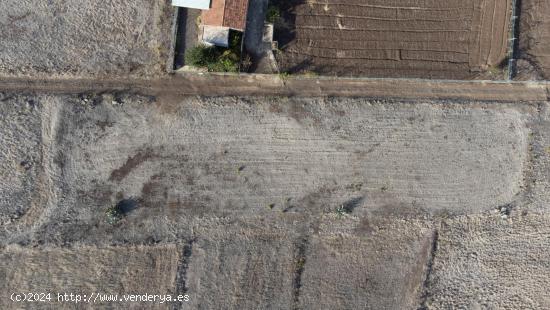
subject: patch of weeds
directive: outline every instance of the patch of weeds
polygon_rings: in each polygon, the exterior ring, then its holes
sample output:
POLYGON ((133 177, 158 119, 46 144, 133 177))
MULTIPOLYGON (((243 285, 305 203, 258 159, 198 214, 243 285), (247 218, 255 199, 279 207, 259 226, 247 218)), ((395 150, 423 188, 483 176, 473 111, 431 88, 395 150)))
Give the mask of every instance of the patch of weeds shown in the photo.
POLYGON ((359 183, 352 183, 346 186, 346 188, 347 190, 360 191, 362 188, 364 184, 361 182, 359 183))
POLYGON ((253 65, 253 61, 250 55, 246 54, 242 59, 241 64, 241 68, 243 72, 249 72, 251 69, 253 65))
POLYGON ((187 51, 185 56, 187 64, 197 67, 204 68, 211 72, 238 72, 238 65, 239 57, 230 50, 223 50, 214 46, 199 45, 192 48, 187 51))
POLYGON ((488 71, 491 75, 496 76, 500 74, 502 73, 500 72, 502 72, 500 68, 495 66, 490 66, 488 69, 488 71))
POLYGON ((278 22, 281 17, 281 13, 280 8, 272 4, 271 3, 268 7, 266 15, 266 21, 269 23, 274 24, 278 22))
POLYGON ((113 225, 117 224, 123 217, 121 210, 119 210, 118 206, 117 208, 118 204, 107 209, 106 213, 106 220, 108 224, 113 225))
POLYGON ((305 72, 304 70, 302 74, 306 77, 317 77, 320 75, 316 72, 307 70, 305 72))
POLYGON ((200 68, 205 68, 210 72, 238 72, 241 53, 242 34, 231 30, 229 40, 229 47, 226 48, 201 44, 187 50, 185 54, 185 63, 200 68))
POLYGON ((500 77, 504 78, 504 74, 509 70, 508 65, 508 58, 504 58, 500 63, 490 66, 487 70, 490 75, 497 78, 500 77))
POLYGON ((296 270, 302 270, 304 268, 306 260, 304 259, 306 258, 301 257, 296 260, 296 270))
POLYGON ((138 207, 138 201, 132 198, 127 199, 123 199, 119 201, 116 205, 112 206, 106 210, 105 215, 106 213, 106 220, 108 224, 114 225, 121 221, 124 217, 124 216, 138 207))
POLYGON ((284 80, 284 79, 288 79, 290 76, 291 75, 290 72, 285 72, 287 71, 279 73, 279 77, 284 80))
POLYGON ((545 149, 546 153, 550 155, 550 146, 545 149))
POLYGON ((344 205, 340 205, 335 211, 338 217, 342 217, 351 213, 344 205))
POLYGON ((442 218, 440 219, 450 219, 452 217, 452 213, 448 210, 444 210, 442 211, 438 214, 438 217, 442 218))

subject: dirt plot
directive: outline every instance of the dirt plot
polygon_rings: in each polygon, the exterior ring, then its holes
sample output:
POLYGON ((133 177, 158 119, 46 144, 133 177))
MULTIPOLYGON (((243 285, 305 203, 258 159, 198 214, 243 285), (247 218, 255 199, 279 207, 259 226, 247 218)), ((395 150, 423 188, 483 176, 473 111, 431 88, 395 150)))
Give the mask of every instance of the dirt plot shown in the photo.
POLYGON ((537 0, 522 0, 520 20, 520 50, 518 64, 518 74, 517 78, 522 80, 535 79, 550 79, 550 2, 537 0))
MULTIPOLYGON (((0 122, 0 141, 7 146, 0 151, 1 184, 0 219, 0 294, 9 296, 13 291, 105 291, 115 293, 188 293, 191 297, 189 304, 157 306, 162 309, 256 309, 443 309, 447 308, 494 309, 548 309, 547 279, 548 215, 535 212, 547 212, 550 165, 550 104, 416 100, 384 101, 362 98, 212 97, 143 96, 121 92, 72 95, 44 95, 0 94, 0 114, 8 116, 0 122), (136 206, 115 223, 107 224, 105 210, 123 200, 135 200, 136 206)), ((150 308, 154 306, 105 304, 105 308, 150 308)), ((3 298, 0 308, 16 308, 3 298)))
POLYGON ((296 238, 285 229, 258 225, 252 229, 241 224, 222 226, 218 229, 209 230, 197 237, 190 248, 188 267, 186 274, 186 283, 188 295, 193 296, 188 309, 290 309, 294 294, 293 283, 294 279, 296 238))
POLYGON ((43 154, 42 149, 43 134, 42 127, 42 113, 46 113, 38 104, 39 99, 13 99, 15 104, 6 104, 0 119, 0 126, 5 129, 0 132, 0 143, 3 147, 0 151, 0 168, 2 172, 2 178, 0 178, 0 203, 3 209, 0 215, 0 223, 8 223, 21 217, 38 199, 39 187, 43 154))
POLYGON ((0 274, 3 278, 0 282, 0 290, 3 296, 0 300, 0 306, 4 309, 21 309, 22 304, 26 309, 95 309, 99 307, 106 309, 168 309, 168 305, 151 303, 118 303, 116 308, 113 302, 81 303, 77 305, 69 303, 57 303, 57 293, 80 294, 89 296, 93 293, 110 294, 175 294, 176 271, 179 259, 179 255, 176 245, 167 246, 141 247, 106 247, 102 248, 88 247, 33 249, 11 246, 0 251, 0 274), (51 293, 52 301, 45 303, 11 303, 9 296, 14 292, 21 293, 26 292, 51 293))
POLYGON ((506 57, 507 39, 512 0, 408 0, 404 1, 370 0, 329 0, 325 1, 307 0, 277 1, 284 10, 283 19, 277 23, 276 36, 281 51, 278 55, 281 71, 298 72, 315 72, 327 75, 384 77, 413 77, 458 79, 481 78, 502 78, 501 66, 506 57))
POLYGON ((546 250, 550 245, 548 222, 548 215, 532 213, 521 215, 503 220, 499 214, 486 217, 471 216, 445 221, 439 235, 432 273, 429 286, 430 295, 427 301, 428 309, 549 309, 550 299, 547 292, 550 275, 550 256, 546 250))
MULTIPOLYGON (((48 198, 48 202, 31 208, 20 219, 8 222, 2 227, 11 242, 25 242, 24 235, 15 233, 22 220, 35 223, 26 236, 38 242, 144 242, 144 234, 153 240, 174 240, 175 232, 187 237, 193 220, 232 216, 295 214, 316 215, 333 211, 340 205, 353 206, 354 214, 389 214, 412 216, 422 214, 481 212, 509 202, 521 191, 527 158, 530 113, 534 113, 535 107, 526 105, 521 109, 505 105, 469 104, 449 106, 443 103, 425 102, 380 102, 363 99, 353 99, 229 97, 213 98, 190 97, 180 98, 135 96, 122 93, 114 94, 40 97, 40 105, 53 111, 41 127, 53 128, 52 134, 43 138, 51 156, 44 162, 47 179, 53 186, 41 190, 48 198), (127 215, 122 225, 113 227, 105 222, 105 210, 125 199, 136 199, 139 207, 127 215)), ((2 109, 14 109, 30 97, 13 97, 2 109)), ((10 193, 6 184, 6 197, 19 197, 10 193)), ((17 198, 3 200, 6 207, 17 198)), ((6 169, 13 160, 7 158, 6 169)), ((20 155, 15 162, 25 160, 20 155)))
POLYGON ((350 218, 342 219, 327 216, 322 223, 320 233, 307 241, 305 252, 304 269, 300 279, 302 287, 299 298, 300 309, 316 309, 320 304, 327 309, 414 309, 419 305, 422 292, 422 285, 426 272, 425 268, 429 259, 432 241, 432 231, 425 223, 387 220, 377 223, 350 218), (343 233, 348 227, 355 227, 353 231, 343 233))
POLYGON ((70 1, 4 0, 0 4, 0 75, 19 76, 23 75, 42 76, 87 76, 120 75, 147 76, 163 74, 166 70, 170 41, 172 17, 174 11, 169 0, 127 0, 119 1, 85 0, 70 1))

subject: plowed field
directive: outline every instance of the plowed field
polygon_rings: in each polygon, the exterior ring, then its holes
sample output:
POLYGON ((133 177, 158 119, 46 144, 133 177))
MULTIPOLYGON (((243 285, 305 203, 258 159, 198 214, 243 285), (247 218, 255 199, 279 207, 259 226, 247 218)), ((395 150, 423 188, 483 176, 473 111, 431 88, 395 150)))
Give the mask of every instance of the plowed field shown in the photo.
POLYGON ((518 62, 518 74, 517 78, 520 80, 543 79, 550 79, 550 1, 544 0, 523 0, 521 8, 520 39, 520 56, 518 62))
POLYGON ((330 75, 388 77, 411 77, 465 79, 480 77, 500 78, 500 64, 505 60, 511 8, 511 0, 338 0, 280 1, 278 5, 283 9, 282 19, 277 23, 275 38, 279 43, 278 59, 281 71, 296 72, 313 72, 330 75))

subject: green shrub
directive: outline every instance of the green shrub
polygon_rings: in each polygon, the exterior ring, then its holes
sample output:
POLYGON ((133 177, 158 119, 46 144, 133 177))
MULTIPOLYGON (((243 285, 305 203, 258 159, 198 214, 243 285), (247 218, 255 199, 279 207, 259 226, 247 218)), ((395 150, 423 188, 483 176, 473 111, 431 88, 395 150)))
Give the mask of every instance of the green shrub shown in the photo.
POLYGON ((339 218, 340 217, 341 217, 351 213, 351 211, 344 205, 342 205, 338 207, 335 212, 339 218))
POLYGON ((207 66, 209 72, 238 72, 238 64, 237 64, 232 61, 228 59, 220 59, 220 60, 207 66))
POLYGON ((266 16, 266 21, 269 23, 275 24, 280 18, 281 16, 280 9, 276 6, 270 4, 267 11, 266 16))
POLYGON ((238 67, 239 57, 231 50, 225 50, 219 55, 215 61, 210 63, 206 66, 210 72, 238 72, 238 67))
POLYGON ((186 51, 185 60, 186 60, 186 64, 207 69, 211 72, 239 72, 240 49, 241 35, 235 35, 230 38, 231 47, 227 49, 213 46, 199 45, 186 51))
POLYGON ((291 73, 287 71, 284 71, 279 73, 279 77, 284 80, 285 79, 289 78, 291 74, 291 73))
POLYGON ((122 219, 123 215, 123 214, 118 205, 117 205, 110 207, 106 212, 107 223, 108 223, 112 225, 116 224, 122 219))
POLYGON ((200 67, 205 67, 212 63, 216 61, 217 57, 217 52, 216 47, 212 46, 202 45, 202 44, 187 50, 185 56, 185 60, 187 64, 200 67))

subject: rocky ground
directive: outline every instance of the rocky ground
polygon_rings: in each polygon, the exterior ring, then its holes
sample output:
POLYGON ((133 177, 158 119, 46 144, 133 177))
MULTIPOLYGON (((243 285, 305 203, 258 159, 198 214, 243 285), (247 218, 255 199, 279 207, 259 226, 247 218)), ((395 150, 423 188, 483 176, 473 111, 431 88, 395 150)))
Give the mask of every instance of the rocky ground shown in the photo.
POLYGON ((550 305, 544 289, 550 272, 547 251, 550 156, 550 105, 546 102, 517 103, 468 101, 459 103, 429 100, 376 100, 361 98, 217 97, 161 97, 122 92, 63 95, 5 93, 1 94, 0 165, 3 177, 0 181, 0 266, 2 307, 14 307, 7 297, 14 290, 78 291, 187 293, 192 299, 184 304, 154 305, 159 308, 206 309, 319 309, 446 309, 451 308, 488 309, 546 308, 550 305), (108 223, 107 208, 121 204, 126 208, 119 221, 108 223))

